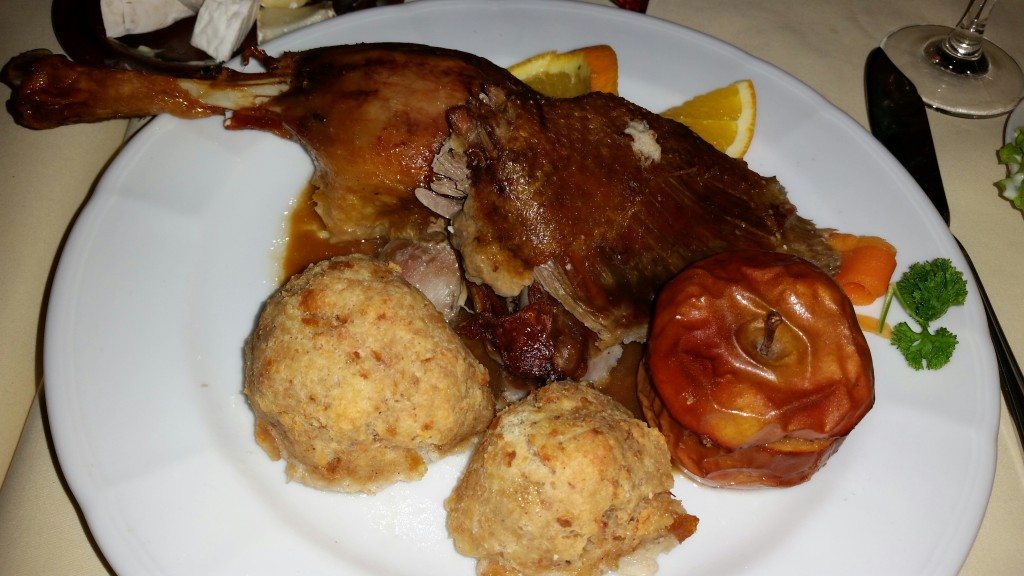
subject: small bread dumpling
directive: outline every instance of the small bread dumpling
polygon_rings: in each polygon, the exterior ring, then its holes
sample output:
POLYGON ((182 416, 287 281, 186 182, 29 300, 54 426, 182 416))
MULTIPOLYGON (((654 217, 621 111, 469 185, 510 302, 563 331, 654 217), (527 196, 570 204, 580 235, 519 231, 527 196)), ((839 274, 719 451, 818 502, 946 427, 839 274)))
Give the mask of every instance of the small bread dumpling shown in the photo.
POLYGON ((245 348, 245 393, 256 416, 256 441, 274 459, 284 458, 288 478, 320 489, 372 493, 397 481, 413 481, 422 477, 430 460, 459 449, 487 426, 495 410, 486 372, 423 295, 400 277, 398 267, 357 255, 322 261, 296 276, 269 299, 245 348))
POLYGON ((631 561, 670 549, 694 532, 696 521, 669 492, 674 482, 667 445, 661 434, 635 418, 615 401, 585 384, 567 382, 550 384, 499 413, 481 439, 462 478, 445 504, 449 514, 447 525, 458 552, 478 559, 477 573, 486 576, 565 575, 581 576, 596 575, 617 567, 624 556, 631 561))

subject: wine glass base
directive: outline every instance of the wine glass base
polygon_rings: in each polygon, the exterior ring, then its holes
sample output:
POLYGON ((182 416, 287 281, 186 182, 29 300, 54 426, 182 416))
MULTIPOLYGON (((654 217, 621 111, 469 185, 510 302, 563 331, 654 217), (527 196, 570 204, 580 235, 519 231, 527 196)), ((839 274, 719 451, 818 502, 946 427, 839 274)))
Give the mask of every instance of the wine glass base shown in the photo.
POLYGON ((1001 115, 1012 109, 1024 95, 1024 75, 1015 60, 998 46, 986 40, 982 40, 982 50, 988 62, 977 63, 974 67, 959 71, 952 70, 948 62, 936 62, 937 58, 926 48, 946 38, 952 28, 935 25, 916 25, 897 30, 883 40, 882 48, 892 61, 912 82, 927 105, 951 115, 976 118, 1001 115))

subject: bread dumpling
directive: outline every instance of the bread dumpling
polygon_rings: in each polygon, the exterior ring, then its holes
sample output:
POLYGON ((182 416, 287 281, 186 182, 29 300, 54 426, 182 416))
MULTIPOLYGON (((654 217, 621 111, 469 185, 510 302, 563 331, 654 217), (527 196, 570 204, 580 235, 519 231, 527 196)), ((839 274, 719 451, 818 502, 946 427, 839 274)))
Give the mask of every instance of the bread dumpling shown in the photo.
POLYGON ((624 555, 652 555, 673 547, 694 532, 696 521, 669 492, 674 482, 667 445, 661 434, 636 418, 615 401, 585 384, 567 382, 550 384, 501 412, 484 434, 455 490, 446 501, 449 531, 459 552, 478 559, 477 573, 485 576, 596 575, 617 568, 624 555))
POLYGON ((245 348, 245 393, 256 418, 256 441, 274 459, 284 458, 288 478, 320 489, 372 493, 397 481, 412 481, 423 477, 428 462, 463 447, 489 424, 495 410, 487 373, 425 297, 400 277, 397 266, 357 255, 322 261, 294 277, 269 299, 245 348))

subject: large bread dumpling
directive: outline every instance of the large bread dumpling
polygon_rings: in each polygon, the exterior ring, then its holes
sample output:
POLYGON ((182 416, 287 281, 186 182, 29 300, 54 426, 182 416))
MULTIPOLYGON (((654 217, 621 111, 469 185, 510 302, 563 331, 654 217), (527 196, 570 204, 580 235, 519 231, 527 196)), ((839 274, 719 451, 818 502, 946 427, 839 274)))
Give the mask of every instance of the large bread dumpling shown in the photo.
POLYGON ((430 460, 459 449, 487 426, 495 411, 486 371, 475 359, 424 296, 399 276, 397 267, 361 256, 335 258, 314 265, 295 277, 269 299, 245 348, 245 393, 256 416, 256 440, 273 459, 285 458, 287 477, 318 488, 351 492, 372 492, 397 481, 411 481, 422 477, 430 460))
POLYGON ((478 558, 477 574, 489 576, 550 575, 592 576, 617 567, 622 556, 653 554, 673 547, 692 533, 697 523, 669 493, 673 480, 669 452, 661 434, 635 418, 617 402, 581 383, 552 383, 501 412, 483 436, 461 480, 446 503, 449 531, 460 554, 478 558))

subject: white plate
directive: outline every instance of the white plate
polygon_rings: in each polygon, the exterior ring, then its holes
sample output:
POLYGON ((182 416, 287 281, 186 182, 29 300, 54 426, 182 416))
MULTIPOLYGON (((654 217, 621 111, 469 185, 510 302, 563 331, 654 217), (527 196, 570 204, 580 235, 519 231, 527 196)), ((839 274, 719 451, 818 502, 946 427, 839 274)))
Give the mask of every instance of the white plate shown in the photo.
MULTIPOLYGON (((443 500, 456 480, 466 456, 448 458, 432 467, 423 482, 395 486, 374 497, 328 494, 284 481, 283 464, 270 461, 252 439, 253 418, 241 394, 241 347, 263 301, 275 287, 287 212, 312 171, 300 147, 260 132, 225 132, 219 119, 184 121, 161 116, 134 138, 108 169, 69 237, 55 280, 45 331, 46 390, 51 428, 63 471, 107 560, 121 576, 148 574, 305 574, 472 575, 475 562, 456 553, 444 529, 443 500)), ((679 476, 674 492, 701 521, 696 535, 661 560, 661 574, 955 574, 969 550, 986 506, 993 475, 999 397, 994 358, 974 285, 967 305, 951 311, 940 323, 959 333, 961 344, 951 364, 939 372, 914 373, 887 343, 870 337, 877 373, 877 405, 823 470, 803 486, 783 490, 729 491, 699 487, 679 476)), ((410 41, 463 49, 507 65, 540 51, 609 43, 619 52, 622 95, 656 111, 735 79, 752 78, 758 91, 758 127, 748 161, 759 172, 778 176, 802 212, 824 226, 886 237, 899 248, 900 265, 945 254, 967 270, 945 227, 909 176, 860 126, 794 78, 715 39, 653 18, 577 3, 442 0, 360 12, 312 27, 267 46, 272 51, 366 41, 410 41)))

